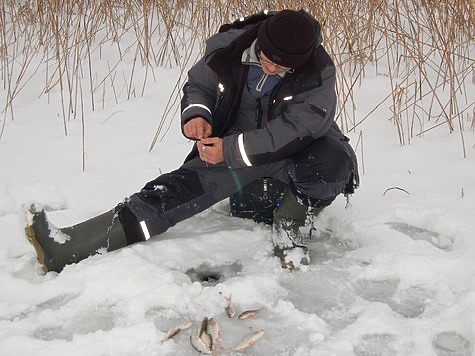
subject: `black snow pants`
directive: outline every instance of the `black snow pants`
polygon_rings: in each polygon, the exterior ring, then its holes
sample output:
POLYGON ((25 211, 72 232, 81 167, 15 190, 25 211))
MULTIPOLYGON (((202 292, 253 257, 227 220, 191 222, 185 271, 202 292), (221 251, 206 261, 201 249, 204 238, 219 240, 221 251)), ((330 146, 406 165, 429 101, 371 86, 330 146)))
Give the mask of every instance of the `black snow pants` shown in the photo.
POLYGON ((223 162, 214 166, 203 162, 198 156, 188 161, 176 170, 162 175, 149 182, 138 192, 126 199, 125 203, 140 222, 144 221, 152 237, 161 234, 176 224, 211 207, 216 203, 230 196, 257 179, 263 177, 271 177, 286 183, 295 194, 315 206, 325 206, 330 204, 339 194, 348 192, 352 193, 359 183, 356 156, 347 139, 343 140, 330 136, 325 136, 316 140, 292 158, 263 165, 247 167, 238 169, 231 169, 223 162))

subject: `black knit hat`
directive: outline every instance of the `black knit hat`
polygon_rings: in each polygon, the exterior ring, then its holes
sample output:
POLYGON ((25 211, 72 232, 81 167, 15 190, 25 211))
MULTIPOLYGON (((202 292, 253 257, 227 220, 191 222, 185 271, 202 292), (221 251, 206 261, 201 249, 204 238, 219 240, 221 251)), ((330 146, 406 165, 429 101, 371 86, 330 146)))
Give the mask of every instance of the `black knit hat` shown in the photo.
POLYGON ((268 59, 281 66, 293 68, 300 66, 306 62, 315 47, 316 39, 316 31, 309 17, 303 11, 283 10, 274 15, 260 26, 257 37, 259 47, 268 59))

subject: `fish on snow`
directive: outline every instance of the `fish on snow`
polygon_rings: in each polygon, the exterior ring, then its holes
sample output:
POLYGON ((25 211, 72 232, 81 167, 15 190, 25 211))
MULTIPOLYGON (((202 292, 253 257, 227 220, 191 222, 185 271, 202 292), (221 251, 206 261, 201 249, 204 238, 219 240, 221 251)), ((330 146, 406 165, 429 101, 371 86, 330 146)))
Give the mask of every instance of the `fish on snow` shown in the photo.
POLYGON ((230 294, 229 297, 223 297, 227 300, 227 304, 225 308, 226 313, 229 318, 233 318, 235 316, 236 312, 235 306, 232 300, 232 294, 230 294))
POLYGON ((168 330, 163 339, 161 342, 162 344, 166 341, 172 338, 181 332, 182 331, 191 328, 195 321, 191 320, 171 328, 168 330))
POLYGON ((198 352, 208 355, 212 355, 212 351, 209 349, 207 344, 197 335, 191 335, 190 338, 190 342, 193 348, 198 352))
POLYGON ((243 319, 247 319, 253 317, 262 310, 267 308, 266 307, 265 305, 264 305, 259 308, 260 309, 249 310, 242 312, 238 317, 238 319, 242 320, 243 319))
POLYGON ((211 336, 212 346, 213 346, 217 343, 221 336, 220 328, 215 318, 210 318, 206 326, 206 333, 211 336))
POLYGON ((243 339, 240 344, 239 344, 231 350, 238 352, 242 351, 250 347, 256 343, 264 334, 264 330, 259 330, 250 334, 243 339))

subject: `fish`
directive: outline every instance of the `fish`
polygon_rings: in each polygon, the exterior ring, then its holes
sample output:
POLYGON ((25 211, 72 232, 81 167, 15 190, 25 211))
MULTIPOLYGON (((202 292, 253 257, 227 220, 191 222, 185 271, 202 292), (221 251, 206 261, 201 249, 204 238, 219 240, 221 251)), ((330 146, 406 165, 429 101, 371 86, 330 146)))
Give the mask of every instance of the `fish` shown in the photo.
POLYGON ((190 342, 192 346, 196 351, 204 354, 211 355, 212 353, 211 349, 207 347, 209 346, 197 335, 191 335, 190 338, 190 342))
POLYGON ((220 328, 215 318, 210 318, 208 321, 206 328, 206 332, 211 338, 212 346, 211 348, 212 350, 217 343, 221 336, 220 328))
POLYGON ((235 306, 233 302, 232 301, 232 294, 230 294, 229 297, 224 297, 228 302, 225 308, 226 313, 229 318, 233 318, 235 316, 236 312, 235 306))
POLYGON ((213 346, 213 341, 211 335, 207 332, 209 320, 206 316, 202 321, 198 330, 198 332, 197 336, 205 343, 207 347, 211 350, 213 346))
POLYGON ((244 350, 250 347, 256 343, 264 334, 264 330, 259 330, 250 334, 243 339, 240 344, 233 348, 232 350, 236 352, 239 352, 244 350))
POLYGON ((242 312, 237 318, 241 320, 253 317, 262 310, 266 308, 266 306, 264 305, 259 308, 260 309, 249 310, 242 312))
POLYGON ((208 319, 209 318, 205 317, 200 324, 200 326, 198 330, 198 336, 201 337, 201 336, 206 330, 208 322, 208 319))
POLYGON ((193 319, 177 326, 170 328, 165 335, 162 341, 161 342, 162 344, 166 341, 172 338, 182 331, 187 329, 191 328, 194 323, 193 319))

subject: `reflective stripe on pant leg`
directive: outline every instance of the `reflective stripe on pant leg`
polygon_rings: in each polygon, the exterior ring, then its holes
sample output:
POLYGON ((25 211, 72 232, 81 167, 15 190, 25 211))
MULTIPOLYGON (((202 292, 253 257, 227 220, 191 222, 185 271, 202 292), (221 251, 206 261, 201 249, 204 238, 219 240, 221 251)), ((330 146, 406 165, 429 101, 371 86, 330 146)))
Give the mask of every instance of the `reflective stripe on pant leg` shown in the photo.
POLYGON ((215 165, 207 165, 197 157, 187 162, 177 170, 163 175, 146 184, 142 190, 128 198, 125 203, 135 215, 139 221, 144 221, 151 237, 163 233, 175 224, 201 212, 238 191, 241 187, 246 185, 265 174, 271 174, 286 171, 285 166, 288 162, 279 162, 268 165, 256 167, 249 167, 236 170, 229 169, 224 163, 215 165))

